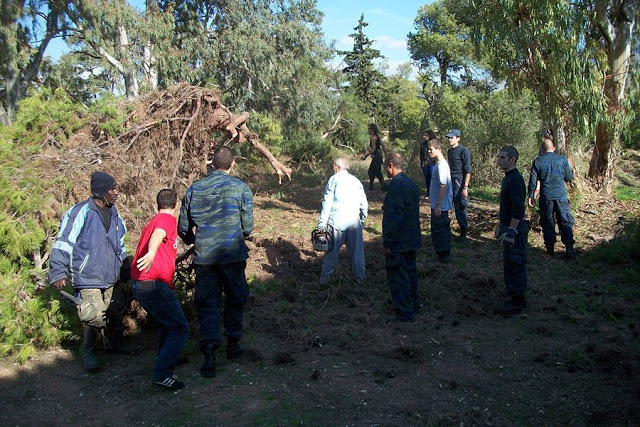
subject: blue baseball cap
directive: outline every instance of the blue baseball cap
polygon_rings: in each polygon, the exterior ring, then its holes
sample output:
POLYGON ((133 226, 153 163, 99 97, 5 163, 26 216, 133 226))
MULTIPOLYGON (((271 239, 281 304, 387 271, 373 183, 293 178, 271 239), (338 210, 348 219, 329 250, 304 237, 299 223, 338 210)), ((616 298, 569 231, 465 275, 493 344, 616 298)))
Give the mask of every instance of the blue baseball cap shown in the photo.
POLYGON ((448 137, 455 137, 453 136, 460 137, 461 135, 460 130, 456 129, 451 129, 447 135, 445 136, 448 137))

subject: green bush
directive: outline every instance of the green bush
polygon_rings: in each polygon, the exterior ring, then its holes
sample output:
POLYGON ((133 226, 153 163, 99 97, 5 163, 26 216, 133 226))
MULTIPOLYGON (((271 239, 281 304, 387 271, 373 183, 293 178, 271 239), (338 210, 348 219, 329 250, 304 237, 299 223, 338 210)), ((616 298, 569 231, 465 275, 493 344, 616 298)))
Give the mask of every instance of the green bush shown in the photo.
POLYGON ((69 136, 79 124, 63 96, 47 94, 43 92, 24 100, 14 126, 2 128, 0 136, 0 344, 0 357, 13 354, 20 363, 26 360, 38 349, 56 345, 71 335, 68 323, 61 311, 59 303, 50 292, 39 295, 36 291, 35 281, 44 276, 44 271, 34 268, 34 254, 39 254, 46 249, 48 236, 53 234, 58 225, 52 219, 47 186, 52 184, 38 178, 39 166, 30 155, 39 150, 41 141, 52 131, 56 138, 69 136), (14 135, 25 135, 18 144, 14 135), (59 125, 55 122, 67 119, 59 125))

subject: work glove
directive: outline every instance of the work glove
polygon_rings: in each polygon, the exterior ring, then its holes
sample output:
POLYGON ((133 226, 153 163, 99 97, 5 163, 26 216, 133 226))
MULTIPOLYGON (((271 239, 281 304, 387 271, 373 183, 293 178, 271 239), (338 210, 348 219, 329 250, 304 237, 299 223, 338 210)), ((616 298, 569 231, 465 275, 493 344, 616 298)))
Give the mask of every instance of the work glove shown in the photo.
POLYGON ((515 237, 518 233, 516 229, 511 227, 508 227, 506 232, 502 233, 498 239, 498 243, 505 245, 510 245, 509 246, 514 244, 515 237))

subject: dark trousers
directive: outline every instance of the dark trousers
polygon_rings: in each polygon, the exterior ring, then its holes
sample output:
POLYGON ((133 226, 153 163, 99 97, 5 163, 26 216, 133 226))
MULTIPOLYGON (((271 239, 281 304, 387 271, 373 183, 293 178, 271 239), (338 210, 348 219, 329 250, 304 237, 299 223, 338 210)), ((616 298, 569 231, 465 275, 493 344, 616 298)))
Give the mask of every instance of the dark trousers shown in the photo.
POLYGON ((469 205, 469 198, 463 198, 461 194, 462 190, 463 180, 456 178, 452 178, 453 190, 453 202, 455 213, 456 219, 461 229, 462 230, 466 230, 468 226, 467 213, 467 208, 469 205))
POLYGON ((571 214, 569 202, 567 199, 561 200, 547 200, 543 196, 540 199, 540 223, 543 230, 543 237, 545 244, 554 244, 556 240, 555 228, 556 220, 558 224, 562 243, 566 246, 572 246, 574 242, 572 227, 576 222, 571 214))
POLYGON ((375 178, 379 178, 378 179, 381 185, 381 189, 385 189, 386 187, 382 173, 382 160, 372 155, 370 165, 368 170, 369 184, 369 190, 374 190, 374 184, 375 178))
POLYGON ((433 167, 432 165, 422 165, 421 167, 424 177, 425 177, 426 191, 427 196, 430 196, 430 183, 432 175, 433 167))
POLYGON ((395 309, 396 316, 403 320, 409 320, 413 319, 415 310, 419 308, 418 291, 418 278, 416 260, 416 251, 408 251, 406 252, 392 252, 390 256, 386 257, 386 267, 387 279, 395 309))
POLYGON ((220 308, 223 290, 225 295, 224 302, 224 311, 222 315, 222 323, 224 327, 224 334, 228 339, 236 341, 241 339, 243 331, 243 312, 250 293, 245 274, 246 260, 237 263, 206 265, 195 265, 196 275, 194 301, 198 314, 201 335, 200 348, 204 348, 211 345, 216 348, 221 345, 221 312, 220 308))
POLYGON ((169 288, 168 284, 161 281, 133 281, 133 292, 136 299, 147 312, 158 326, 158 354, 153 373, 154 379, 162 379, 172 377, 176 363, 187 341, 189 334, 189 326, 175 293, 169 288))
POLYGON ((431 208, 431 238, 434 251, 439 255, 449 255, 451 248, 451 223, 448 211, 441 211, 441 216, 439 217, 435 216, 434 210, 431 208))
MULTIPOLYGON (((515 237, 513 245, 504 244, 503 249, 504 279, 507 291, 512 296, 524 296, 527 285, 527 274, 526 265, 528 260, 527 247, 528 234, 529 228, 526 220, 521 220, 517 229, 518 233, 515 237)), ((507 225, 502 226, 506 232, 507 225)))

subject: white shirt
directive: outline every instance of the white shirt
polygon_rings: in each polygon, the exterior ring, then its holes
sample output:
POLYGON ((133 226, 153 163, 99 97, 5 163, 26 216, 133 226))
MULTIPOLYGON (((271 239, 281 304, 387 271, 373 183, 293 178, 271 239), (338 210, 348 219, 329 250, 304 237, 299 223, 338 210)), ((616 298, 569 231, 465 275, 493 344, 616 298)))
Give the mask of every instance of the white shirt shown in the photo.
POLYGON ((449 164, 444 160, 442 160, 437 162, 433 170, 430 185, 430 200, 432 209, 436 208, 439 193, 442 185, 446 185, 445 194, 440 207, 441 211, 448 211, 452 209, 452 204, 453 194, 450 169, 449 164))
POLYGON ((340 170, 331 177, 326 186, 322 206, 322 210, 318 222, 318 227, 326 228, 327 224, 339 230, 343 231, 359 223, 360 220, 366 218, 368 214, 368 202, 362 185, 360 181, 346 170, 340 170))

